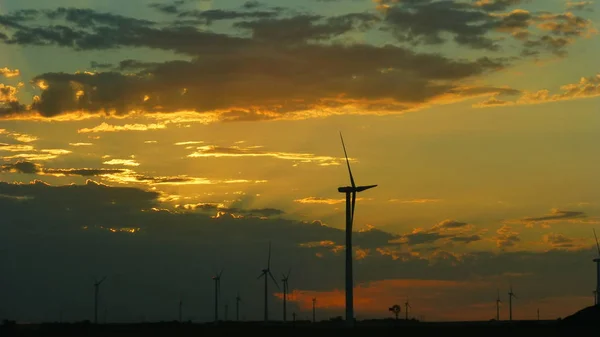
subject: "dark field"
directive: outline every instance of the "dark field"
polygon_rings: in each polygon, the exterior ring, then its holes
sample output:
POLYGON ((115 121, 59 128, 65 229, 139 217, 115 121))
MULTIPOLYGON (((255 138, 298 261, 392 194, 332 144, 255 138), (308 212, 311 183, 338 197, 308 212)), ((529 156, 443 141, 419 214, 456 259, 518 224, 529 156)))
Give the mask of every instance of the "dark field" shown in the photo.
POLYGON ((14 324, 5 324, 0 329, 0 336, 130 336, 238 336, 259 334, 273 336, 306 336, 310 337, 315 335, 340 336, 415 336, 482 336, 497 335, 509 337, 520 336, 578 336, 586 334, 597 335, 600 325, 588 323, 584 324, 575 324, 562 321, 526 321, 504 322, 467 322, 435 323, 431 322, 421 323, 417 322, 405 323, 401 321, 396 322, 392 320, 360 321, 355 328, 342 327, 339 322, 322 322, 314 324, 306 322, 289 323, 285 325, 278 323, 273 323, 267 326, 263 322, 222 323, 217 326, 210 324, 200 324, 169 322, 129 324, 104 324, 96 325, 85 323, 62 324, 56 323, 20 325, 14 324))

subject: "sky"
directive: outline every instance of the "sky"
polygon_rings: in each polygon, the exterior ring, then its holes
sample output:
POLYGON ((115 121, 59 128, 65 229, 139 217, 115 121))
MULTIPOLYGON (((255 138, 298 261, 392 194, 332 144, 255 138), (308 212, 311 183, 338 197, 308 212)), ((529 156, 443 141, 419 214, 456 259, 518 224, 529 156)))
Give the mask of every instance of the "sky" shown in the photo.
MULTIPOLYGON (((340 137, 342 132, 357 185, 379 185, 358 195, 354 225, 355 310, 357 319, 393 317, 387 308, 410 301, 409 316, 428 321, 488 320, 494 318, 497 293, 502 300, 501 319, 508 318, 508 287, 514 290, 513 318, 546 319, 564 317, 594 303, 596 243, 592 229, 600 227, 600 156, 596 155, 600 137, 599 2, 551 0, 212 0, 49 1, 5 0, 0 3, 0 231, 0 318, 29 322, 93 319, 93 282, 107 276, 100 290, 101 321, 176 320, 179 300, 183 301, 184 318, 199 322, 213 320, 214 274, 222 269, 220 315, 233 318, 238 293, 242 320, 262 320, 263 280, 257 278, 267 263, 268 247, 272 244, 271 269, 280 287, 282 274, 290 271, 289 311, 309 319, 315 297, 318 320, 344 315, 344 196, 336 188, 350 184, 340 137)), ((282 293, 272 281, 269 285, 270 318, 282 318, 282 293)))

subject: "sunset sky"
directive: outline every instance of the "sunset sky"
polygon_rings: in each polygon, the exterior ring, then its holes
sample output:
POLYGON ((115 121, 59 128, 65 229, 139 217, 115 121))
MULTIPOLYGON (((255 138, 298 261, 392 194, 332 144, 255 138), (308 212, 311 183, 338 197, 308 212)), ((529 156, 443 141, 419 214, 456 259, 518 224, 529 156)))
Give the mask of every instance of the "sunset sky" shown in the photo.
MULTIPOLYGON (((222 268, 222 302, 229 305, 229 319, 234 318, 236 293, 241 294, 241 318, 262 320, 262 280, 256 279, 266 265, 268 242, 273 242, 272 270, 278 281, 291 267, 289 311, 307 319, 316 296, 318 320, 344 314, 344 198, 336 188, 350 184, 338 132, 342 131, 357 184, 379 186, 358 195, 355 220, 355 307, 357 319, 391 317, 388 307, 410 300, 410 316, 427 320, 486 320, 494 318, 497 288, 503 302, 500 319, 508 318, 508 289, 512 283, 515 294, 513 318, 534 319, 538 307, 543 320, 564 317, 594 303, 596 247, 592 228, 600 229, 600 2, 552 0, 182 0, 171 1, 143 0, 5 0, 0 3, 0 223, 0 317, 27 322, 58 320, 93 319, 93 281, 102 277, 100 311, 107 310, 108 321, 176 320, 178 302, 183 298, 185 319, 209 322, 213 317, 213 274, 222 268)), ((271 282, 270 318, 281 319, 281 294, 271 282)))

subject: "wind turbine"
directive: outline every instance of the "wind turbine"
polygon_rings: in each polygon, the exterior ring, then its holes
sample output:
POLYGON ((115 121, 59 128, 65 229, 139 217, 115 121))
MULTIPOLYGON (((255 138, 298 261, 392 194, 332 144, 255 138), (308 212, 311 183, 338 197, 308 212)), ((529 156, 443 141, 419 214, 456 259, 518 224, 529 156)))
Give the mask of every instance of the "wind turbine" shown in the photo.
POLYGON ((510 285, 510 290, 508 294, 509 296, 509 320, 512 321, 512 297, 517 298, 517 296, 513 293, 512 289, 512 285, 510 285))
POLYGON ((314 324, 316 321, 316 298, 313 298, 312 301, 312 320, 314 324))
POLYGON ((268 324, 268 278, 270 277, 273 281, 277 287, 279 289, 280 289, 275 279, 270 270, 271 245, 271 242, 269 242, 269 251, 268 255, 267 268, 262 270, 261 274, 259 275, 257 279, 264 277, 264 322, 268 324))
POLYGON ((239 305, 241 301, 241 298, 238 291, 236 298, 236 321, 239 321, 239 305))
POLYGON ((345 258, 346 262, 345 271, 345 279, 346 321, 347 325, 352 326, 354 323, 353 296, 353 273, 352 266, 353 262, 352 239, 352 230, 356 198, 357 193, 377 186, 378 185, 356 186, 351 170, 343 138, 340 131, 340 136, 344 152, 350 178, 351 186, 339 187, 337 192, 345 193, 346 199, 346 227, 345 231, 346 237, 346 254, 345 258))
POLYGON ((496 320, 499 321, 500 319, 500 309, 499 311, 501 301, 500 298, 500 293, 498 288, 497 292, 496 307, 496 320))
POLYGON ((94 283, 94 324, 98 324, 98 305, 99 289, 100 285, 105 281, 106 277, 105 275, 100 281, 96 280, 94 283))
POLYGON ((282 274, 283 294, 283 322, 287 322, 287 297, 289 289, 288 282, 289 276, 291 272, 291 268, 287 274, 282 274))
POLYGON ((598 303, 597 294, 597 290, 593 290, 594 304, 595 305, 599 304, 598 303))
POLYGON ((178 318, 180 324, 182 321, 182 317, 183 303, 182 296, 180 296, 178 307, 178 318))
POLYGON ((593 230, 594 234, 598 253, 598 257, 597 258, 593 260, 596 264, 597 268, 597 281, 595 295, 595 305, 599 305, 597 304, 600 303, 600 245, 594 228, 593 230))
POLYGON ((215 282, 215 306, 214 311, 215 319, 215 323, 218 323, 219 300, 220 296, 220 284, 221 276, 223 272, 223 268, 219 273, 212 277, 212 278, 215 282))
POLYGON ((413 309, 412 308, 409 303, 408 296, 407 299, 405 303, 405 320, 408 321, 409 309, 409 308, 413 309))

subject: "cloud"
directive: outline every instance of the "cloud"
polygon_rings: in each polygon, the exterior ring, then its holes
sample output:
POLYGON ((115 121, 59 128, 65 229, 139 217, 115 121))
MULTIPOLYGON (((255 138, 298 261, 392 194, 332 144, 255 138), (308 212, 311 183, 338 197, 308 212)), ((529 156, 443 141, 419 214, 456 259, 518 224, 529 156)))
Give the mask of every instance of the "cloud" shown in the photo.
POLYGON ((340 158, 328 156, 321 156, 309 153, 272 152, 262 150, 262 146, 247 146, 249 147, 234 146, 224 147, 212 145, 206 145, 195 148, 198 150, 186 156, 191 158, 210 157, 269 157, 286 160, 291 160, 306 163, 310 163, 315 162, 321 165, 340 165, 338 164, 346 159, 340 158))
POLYGON ((545 89, 533 92, 525 91, 515 100, 505 100, 500 97, 495 95, 482 102, 474 105, 474 107, 487 107, 513 105, 537 104, 585 98, 600 97, 600 74, 589 77, 583 77, 576 83, 567 84, 560 87, 561 92, 552 94, 549 90, 545 89))
POLYGON ((0 167, 1 171, 14 173, 35 174, 62 176, 70 176, 74 175, 87 177, 121 173, 126 171, 122 169, 85 168, 71 168, 65 169, 49 168, 45 168, 40 164, 22 160, 14 163, 4 164, 0 167))
POLYGON ((516 246, 517 243, 521 241, 520 237, 518 232, 512 230, 511 226, 506 225, 502 225, 496 232, 497 236, 495 238, 497 247, 504 249, 516 246))
POLYGON ((567 1, 566 4, 566 9, 569 10, 582 10, 593 11, 592 7, 593 3, 592 1, 567 1))
POLYGON ((528 222, 549 221, 562 220, 575 218, 586 217, 585 213, 577 211, 564 211, 557 209, 552 209, 550 215, 543 216, 539 217, 527 217, 522 220, 528 222))
POLYGON ((542 235, 542 241, 547 244, 553 249, 581 250, 582 249, 587 248, 585 244, 580 240, 573 239, 568 237, 561 233, 550 233, 542 235))
POLYGON ((70 146, 77 146, 75 147, 84 146, 92 146, 93 144, 94 143, 79 142, 77 143, 69 143, 70 146))
POLYGON ((135 124, 115 125, 111 125, 105 122, 104 122, 99 125, 92 128, 83 128, 76 131, 79 133, 89 133, 108 132, 131 131, 143 131, 165 129, 167 125, 161 124, 135 124))
POLYGON ((416 228, 410 233, 404 234, 397 238, 389 241, 392 243, 401 243, 411 245, 433 244, 440 240, 446 243, 451 243, 451 242, 468 244, 483 239, 479 234, 474 234, 475 226, 462 222, 448 219, 440 222, 440 223, 433 225, 430 229, 416 228))
POLYGON ((576 37, 583 37, 596 32, 591 20, 569 13, 554 13, 544 12, 534 13, 521 9, 515 9, 510 12, 499 12, 523 2, 518 0, 492 1, 487 0, 471 2, 427 0, 423 1, 403 1, 384 8, 385 18, 395 36, 400 40, 416 44, 440 45, 446 42, 449 35, 456 44, 484 50, 499 51, 505 39, 499 34, 509 34, 523 46, 522 56, 538 55, 540 50, 550 52, 560 56, 566 55, 565 47, 573 43, 576 37))
MULTIPOLYGON (((345 202, 345 198, 337 199, 326 198, 318 197, 305 197, 307 198, 303 198, 294 200, 294 202, 300 203, 303 204, 325 204, 330 205, 341 204, 345 202)), ((357 198, 357 201, 361 199, 362 198, 357 198)))
MULTIPOLYGON (((186 114, 206 123, 218 121, 248 121, 315 118, 339 114, 390 114, 416 110, 436 104, 456 102, 475 97, 503 93, 516 93, 513 89, 485 86, 475 80, 507 66, 508 60, 504 57, 484 57, 471 60, 457 60, 434 53, 418 53, 403 47, 390 45, 372 45, 352 40, 352 33, 379 28, 380 22, 376 13, 349 13, 339 16, 325 17, 321 15, 303 14, 273 18, 240 19, 232 23, 234 27, 251 31, 251 35, 218 33, 201 29, 194 23, 152 22, 84 9, 60 8, 55 10, 33 10, 2 15, 7 31, 5 43, 23 45, 56 45, 77 50, 105 50, 110 48, 143 47, 173 51, 186 57, 186 61, 148 62, 125 60, 111 70, 105 68, 98 72, 54 73, 38 74, 32 80, 42 92, 29 104, 13 100, 2 111, 2 118, 80 119, 89 116, 120 116, 143 113, 165 120, 164 114, 186 114), (332 43, 343 34, 344 43, 332 43), (59 33, 60 28, 66 30, 68 34, 59 33), (44 25, 49 20, 54 24, 44 25)), ((118 131, 118 127, 102 126, 97 130, 118 131)), ((203 11, 202 15, 216 15, 216 11, 203 11)), ((135 130, 147 129, 139 125, 135 130)))
POLYGON ((139 166, 140 164, 136 161, 132 159, 110 159, 112 160, 104 161, 103 164, 108 165, 114 165, 133 166, 139 166))
POLYGON ((15 77, 20 76, 20 71, 17 69, 10 69, 6 67, 2 68, 0 68, 0 76, 3 76, 7 78, 15 77))
POLYGON ((441 199, 436 199, 423 198, 419 199, 390 199, 387 201, 394 203, 401 203, 414 204, 418 204, 433 203, 440 202, 443 200, 441 199))

